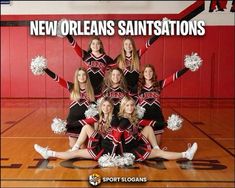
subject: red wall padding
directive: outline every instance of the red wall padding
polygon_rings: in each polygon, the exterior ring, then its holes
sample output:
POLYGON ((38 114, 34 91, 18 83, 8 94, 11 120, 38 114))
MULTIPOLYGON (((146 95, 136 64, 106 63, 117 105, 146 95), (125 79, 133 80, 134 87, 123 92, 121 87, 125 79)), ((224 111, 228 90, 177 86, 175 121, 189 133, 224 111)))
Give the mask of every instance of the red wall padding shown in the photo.
MULTIPOLYGON (((197 51, 203 60, 203 65, 199 71, 195 72, 189 72, 182 77, 163 91, 162 97, 187 98, 234 98, 234 26, 206 26, 206 35, 202 37, 184 37, 174 36, 162 37, 152 45, 143 57, 141 61, 142 64, 148 63, 154 64, 158 74, 158 79, 163 78, 183 67, 183 63, 184 55, 197 51)), ((57 98, 68 97, 68 92, 58 85, 46 75, 42 76, 33 76, 29 67, 31 59, 38 55, 46 56, 48 60, 48 67, 56 73, 68 80, 73 81, 73 75, 76 68, 82 65, 82 61, 70 46, 67 40, 55 37, 40 37, 30 36, 28 27, 23 26, 19 27, 1 27, 1 97, 6 98, 57 98)), ((114 58, 119 53, 121 46, 122 38, 117 35, 112 37, 101 37, 107 54, 114 58)), ((90 37, 75 37, 78 43, 82 48, 87 49, 90 37)), ((142 46, 149 37, 134 37, 136 42, 137 48, 142 46)))

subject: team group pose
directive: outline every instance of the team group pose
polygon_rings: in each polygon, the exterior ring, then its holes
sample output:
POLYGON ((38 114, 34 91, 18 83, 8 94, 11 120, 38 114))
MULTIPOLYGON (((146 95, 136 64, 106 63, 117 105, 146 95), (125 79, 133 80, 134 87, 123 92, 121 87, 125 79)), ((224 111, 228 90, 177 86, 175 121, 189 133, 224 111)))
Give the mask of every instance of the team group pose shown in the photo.
POLYGON ((45 58, 39 57, 32 60, 31 67, 32 71, 36 76, 45 73, 69 91, 71 102, 66 124, 66 133, 69 137, 69 143, 70 149, 64 152, 59 152, 47 149, 37 144, 34 145, 35 150, 45 159, 52 157, 63 159, 70 159, 78 157, 97 160, 106 154, 109 156, 122 155, 129 153, 134 156, 135 161, 143 161, 147 159, 159 157, 166 159, 175 159, 184 158, 192 160, 197 148, 197 143, 195 143, 184 152, 174 152, 164 151, 160 149, 161 135, 167 125, 163 115, 160 103, 160 93, 165 87, 173 82, 189 70, 196 71, 201 64, 201 58, 195 54, 185 57, 185 67, 166 78, 159 81, 154 66, 150 64, 144 65, 141 72, 140 59, 147 49, 158 37, 154 36, 147 41, 145 47, 137 50, 133 38, 125 38, 123 41, 121 52, 114 60, 105 54, 102 42, 98 37, 92 38, 88 51, 82 50, 75 41, 72 36, 66 36, 78 55, 83 59, 89 68, 78 68, 75 73, 74 78, 74 83, 66 81, 58 76, 47 67, 45 58), (89 117, 84 116, 92 104, 96 104, 97 108, 97 113, 89 117), (140 110, 143 115, 138 115, 140 110))

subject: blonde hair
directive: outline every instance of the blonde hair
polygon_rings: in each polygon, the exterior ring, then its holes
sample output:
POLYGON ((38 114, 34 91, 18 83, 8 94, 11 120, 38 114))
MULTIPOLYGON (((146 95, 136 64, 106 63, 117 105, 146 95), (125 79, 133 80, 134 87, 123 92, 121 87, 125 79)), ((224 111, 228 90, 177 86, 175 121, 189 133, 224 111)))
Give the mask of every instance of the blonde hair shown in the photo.
POLYGON ((105 54, 105 52, 103 44, 100 38, 96 36, 95 36, 93 37, 92 37, 91 41, 90 41, 88 49, 88 53, 91 53, 92 52, 91 47, 90 47, 92 42, 94 41, 92 40, 98 40, 100 44, 100 48, 99 51, 101 54, 105 54))
POLYGON ((89 76, 85 68, 81 67, 79 68, 75 71, 74 78, 74 87, 73 87, 70 95, 70 99, 74 101, 79 100, 81 96, 80 87, 78 79, 77 79, 79 71, 81 71, 85 72, 86 76, 86 85, 85 89, 86 93, 87 96, 89 101, 93 101, 95 100, 94 93, 89 77, 89 76))
POLYGON ((124 69, 125 69, 127 65, 126 64, 126 53, 124 47, 124 43, 126 40, 130 40, 131 43, 133 48, 132 50, 131 57, 131 65, 130 69, 132 70, 136 70, 139 71, 140 67, 140 62, 139 57, 137 52, 136 47, 134 40, 130 37, 125 37, 123 40, 122 46, 121 53, 118 57, 117 60, 117 64, 119 68, 124 69))
POLYGON ((98 131, 102 131, 106 132, 110 126, 111 124, 113 112, 114 106, 112 100, 107 97, 104 97, 100 99, 100 102, 98 108, 99 116, 98 127, 98 131), (111 110, 109 114, 108 113, 108 118, 107 118, 105 123, 103 127, 103 124, 101 123, 104 117, 104 114, 102 110, 102 106, 104 102, 109 102, 111 106, 111 110))
POLYGON ((135 109, 132 113, 133 114, 127 115, 125 111, 125 106, 127 102, 132 101, 135 105, 135 103, 134 99, 128 96, 125 96, 121 101, 120 105, 120 109, 118 115, 119 116, 126 118, 130 121, 132 125, 137 126, 138 120, 137 112, 136 111, 136 106, 135 109))
POLYGON ((127 86, 125 78, 123 72, 120 68, 116 67, 112 68, 108 71, 108 72, 106 76, 104 77, 104 81, 103 90, 105 90, 105 88, 112 88, 113 83, 111 78, 112 74, 113 71, 116 70, 120 72, 121 76, 120 82, 120 86, 118 86, 126 92, 127 92, 127 86))

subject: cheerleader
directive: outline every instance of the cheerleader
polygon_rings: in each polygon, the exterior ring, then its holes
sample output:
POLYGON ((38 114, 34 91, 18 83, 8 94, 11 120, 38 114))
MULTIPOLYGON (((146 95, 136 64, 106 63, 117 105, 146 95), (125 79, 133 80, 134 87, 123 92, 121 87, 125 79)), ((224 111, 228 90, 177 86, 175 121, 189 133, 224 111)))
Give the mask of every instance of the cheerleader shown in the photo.
POLYGON ((114 140, 118 143, 122 143, 123 152, 128 152, 132 153, 135 157, 135 161, 143 161, 147 159, 159 157, 166 159, 173 159, 186 158, 192 160, 195 153, 197 149, 197 143, 195 143, 186 151, 181 153, 164 151, 160 150, 158 146, 151 126, 146 127, 140 132, 138 128, 138 121, 135 108, 135 101, 130 97, 124 97, 121 102, 119 115, 120 119, 118 128, 116 129, 115 136, 114 140), (153 150, 151 147, 152 144, 153 150))
POLYGON ((100 93, 101 91, 102 84, 106 69, 112 66, 114 66, 114 62, 113 59, 106 55, 104 49, 103 44, 100 38, 98 37, 93 37, 90 43, 89 42, 89 47, 87 51, 82 49, 77 43, 71 35, 67 35, 67 38, 69 42, 79 57, 81 57, 84 62, 88 67, 87 71, 91 81, 92 86, 94 90, 94 94, 96 95, 100 93))
POLYGON ((83 126, 83 127, 76 143, 76 147, 72 151, 60 152, 53 151, 42 147, 37 144, 34 145, 34 149, 40 154, 41 154, 44 159, 48 159, 50 157, 54 157, 62 159, 70 159, 79 157, 97 160, 101 155, 108 153, 113 153, 114 151, 118 151, 115 144, 112 140, 113 136, 112 135, 112 126, 116 128, 118 124, 118 120, 113 116, 113 106, 112 101, 108 98, 102 98, 98 107, 99 114, 99 118, 97 122, 94 127, 87 125, 83 126), (88 144, 86 149, 79 149, 80 145, 83 144, 87 137, 89 137, 88 144))
MULTIPOLYGON (((166 78, 162 80, 158 81, 156 72, 153 66, 149 64, 145 65, 142 72, 139 84, 138 100, 138 104, 146 110, 143 119, 154 120, 158 122, 165 122, 160 103, 160 94, 163 89, 167 86, 172 83, 177 79, 184 74, 189 70, 194 71, 198 70, 202 63, 202 62, 201 58, 196 54, 198 53, 192 53, 192 55, 186 55, 185 58, 184 62, 185 68, 182 69, 178 71, 166 78)), ((158 144, 160 145, 161 135, 163 132, 164 124, 155 124, 154 128, 154 132, 156 136, 158 144)))
POLYGON ((123 39, 122 47, 120 55, 119 55, 115 58, 114 62, 116 62, 118 67, 122 69, 124 73, 125 79, 126 79, 128 88, 131 94, 134 95, 137 93, 137 86, 139 78, 140 64, 140 59, 142 56, 147 50, 159 37, 160 36, 152 36, 146 43, 143 47, 138 50, 137 51, 136 46, 134 41, 131 37, 127 37, 123 39))
POLYGON ((107 75, 104 79, 104 82, 102 92, 100 96, 103 96, 111 98, 113 102, 114 106, 114 114, 118 114, 120 102, 124 96, 128 95, 128 92, 124 75, 121 69, 116 67, 110 69, 107 75))
POLYGON ((93 90, 90 81, 89 77, 85 68, 78 68, 75 72, 74 79, 74 83, 65 80, 57 75, 48 68, 46 63, 47 61, 44 57, 40 56, 39 56, 34 59, 32 59, 31 65, 31 69, 34 75, 41 75, 45 73, 49 76, 55 81, 70 92, 70 98, 72 102, 70 104, 69 109, 69 113, 67 119, 66 130, 67 128, 67 133, 66 133, 69 137, 69 143, 70 147, 73 147, 81 130, 82 126, 78 127, 77 126, 75 130, 72 125, 79 120, 84 119, 85 119, 85 115, 84 114, 88 107, 95 99, 93 90))

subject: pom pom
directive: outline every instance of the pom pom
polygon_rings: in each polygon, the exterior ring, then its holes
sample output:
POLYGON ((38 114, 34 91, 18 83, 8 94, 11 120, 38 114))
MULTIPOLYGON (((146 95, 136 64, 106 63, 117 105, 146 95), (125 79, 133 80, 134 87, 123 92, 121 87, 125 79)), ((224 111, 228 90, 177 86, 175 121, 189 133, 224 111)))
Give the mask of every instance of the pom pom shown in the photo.
POLYGON ((92 104, 88 106, 88 110, 85 111, 85 116, 86 118, 91 117, 93 117, 97 115, 98 113, 98 111, 95 104, 92 104))
POLYGON ((166 17, 165 17, 161 19, 163 20, 161 21, 167 21, 167 22, 171 20, 166 17))
POLYGON ((190 55, 186 55, 184 60, 184 64, 186 68, 188 68, 192 71, 194 72, 195 71, 199 69, 199 68, 202 64, 202 60, 198 55, 197 53, 193 53, 193 51, 190 57, 190 55))
POLYGON ((112 156, 109 154, 105 154, 101 156, 98 160, 99 165, 102 167, 115 167, 130 166, 134 164, 134 162, 135 156, 131 153, 124 153, 123 156, 117 155, 119 156, 112 156))
POLYGON ((97 107, 99 106, 104 98, 102 97, 100 98, 96 101, 97 107))
POLYGON ((142 107, 139 105, 137 105, 136 108, 137 115, 139 119, 142 119, 146 110, 146 109, 142 107))
MULTIPOLYGON (((170 25, 170 22, 171 20, 166 17, 162 18, 162 22, 166 22, 170 30, 171 30, 171 25, 170 25)), ((163 24, 162 25, 163 25, 163 24)), ((163 26, 162 26, 163 27, 163 26)))
POLYGON ((172 114, 169 118, 168 116, 167 124, 168 124, 167 128, 173 131, 179 130, 182 126, 183 119, 179 116, 176 114, 172 114))
POLYGON ((59 118, 54 118, 52 123, 51 126, 52 131, 56 134, 61 134, 66 132, 67 131, 66 126, 66 122, 62 120, 59 118))
POLYGON ((42 56, 38 56, 36 57, 33 59, 32 59, 30 68, 31 68, 32 73, 35 75, 41 75, 45 74, 44 68, 45 70, 47 67, 47 59, 42 56))
POLYGON ((57 24, 57 32, 56 33, 58 37, 64 38, 66 35, 62 34, 61 29, 62 31, 62 28, 65 23, 63 22, 70 22, 66 19, 61 19, 57 24))

